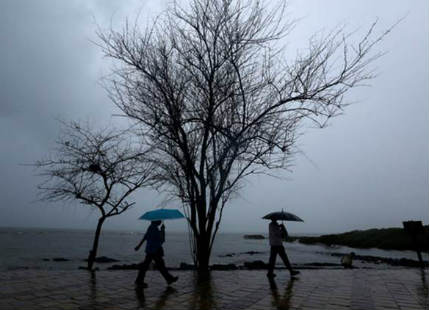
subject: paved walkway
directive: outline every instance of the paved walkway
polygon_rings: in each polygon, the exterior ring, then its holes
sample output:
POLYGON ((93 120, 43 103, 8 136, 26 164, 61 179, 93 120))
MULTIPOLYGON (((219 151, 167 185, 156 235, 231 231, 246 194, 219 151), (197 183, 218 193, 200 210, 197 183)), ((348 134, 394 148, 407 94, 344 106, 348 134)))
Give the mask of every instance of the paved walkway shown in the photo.
POLYGON ((193 309, 226 309, 230 310, 241 309, 256 310, 279 309, 326 309, 330 310, 349 309, 362 310, 385 309, 429 310, 429 273, 411 269, 388 270, 302 270, 298 279, 292 281, 285 270, 278 271, 274 282, 269 283, 264 271, 216 271, 209 282, 197 284, 192 271, 177 271, 173 273, 179 276, 179 281, 168 287, 157 271, 148 271, 146 282, 151 285, 145 289, 136 289, 133 283, 136 271, 98 271, 94 277, 84 271, 54 271, 26 270, 0 272, 0 309, 50 309, 55 310, 78 309, 82 310, 97 309, 109 310, 142 309, 166 309, 170 310, 193 309))

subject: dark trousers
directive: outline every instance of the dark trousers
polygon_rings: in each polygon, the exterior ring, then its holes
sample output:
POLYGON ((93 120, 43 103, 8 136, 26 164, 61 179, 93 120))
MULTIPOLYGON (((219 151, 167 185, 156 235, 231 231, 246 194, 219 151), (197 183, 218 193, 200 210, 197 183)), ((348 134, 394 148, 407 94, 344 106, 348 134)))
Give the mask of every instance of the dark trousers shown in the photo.
POLYGON ((154 260, 158 269, 162 275, 165 279, 167 281, 173 278, 173 277, 168 271, 165 265, 165 263, 162 257, 163 255, 162 251, 158 251, 158 252, 151 254, 147 253, 144 261, 143 262, 139 264, 139 270, 138 275, 136 279, 136 282, 140 282, 138 283, 144 282, 145 275, 147 271, 152 260, 154 260))
POLYGON ((272 274, 274 269, 277 254, 280 256, 284 263, 287 268, 288 268, 290 272, 292 269, 291 265, 288 259, 287 255, 283 246, 271 246, 269 262, 268 271, 268 273, 272 274))

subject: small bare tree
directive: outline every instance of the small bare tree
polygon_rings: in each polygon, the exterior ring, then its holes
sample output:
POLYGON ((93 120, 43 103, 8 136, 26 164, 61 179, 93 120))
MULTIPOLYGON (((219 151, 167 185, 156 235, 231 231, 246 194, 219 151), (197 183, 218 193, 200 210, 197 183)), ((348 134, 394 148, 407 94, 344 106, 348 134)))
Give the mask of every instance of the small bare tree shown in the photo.
POLYGON ((75 122, 63 125, 63 133, 57 142, 55 152, 47 159, 36 162, 35 166, 41 171, 40 175, 45 177, 45 181, 38 186, 42 200, 53 201, 79 201, 84 205, 99 211, 99 217, 94 237, 92 248, 89 253, 87 267, 91 271, 96 258, 100 235, 103 224, 107 218, 121 214, 129 209, 134 204, 126 200, 134 191, 143 186, 151 184, 152 165, 144 159, 148 152, 139 144, 132 143, 128 132, 111 129, 92 131, 89 126, 82 126, 75 122))
POLYGON ((323 128, 329 119, 339 114, 345 106, 343 96, 347 91, 372 77, 366 67, 381 54, 371 54, 374 45, 380 41, 388 31, 374 37, 374 23, 356 44, 349 43, 352 36, 338 29, 324 37, 311 39, 307 50, 293 59, 286 56, 286 49, 281 44, 295 23, 285 21, 285 6, 280 4, 270 10, 261 5, 261 1, 213 0, 191 0, 187 8, 174 5, 149 28, 140 33, 137 26, 130 27, 128 23, 122 31, 100 32, 101 45, 106 55, 118 61, 119 65, 106 87, 114 103, 141 128, 145 138, 142 143, 154 148, 152 161, 159 169, 158 180, 164 183, 165 189, 183 202, 195 241, 195 259, 201 276, 208 271, 210 254, 226 203, 247 175, 258 173, 266 173, 271 169, 289 167, 299 127, 308 119, 323 128))

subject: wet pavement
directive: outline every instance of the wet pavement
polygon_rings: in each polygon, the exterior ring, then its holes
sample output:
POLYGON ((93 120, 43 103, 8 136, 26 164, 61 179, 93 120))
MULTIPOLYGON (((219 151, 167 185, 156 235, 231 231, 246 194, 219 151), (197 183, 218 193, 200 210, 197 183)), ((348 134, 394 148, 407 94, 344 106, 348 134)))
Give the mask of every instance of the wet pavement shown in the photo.
POLYGON ((146 289, 136 288, 133 283, 137 271, 97 271, 94 276, 85 271, 58 271, 24 270, 0 272, 0 309, 48 309, 57 310, 78 309, 82 310, 97 309, 109 310, 142 309, 167 309, 171 310, 192 309, 243 309, 256 310, 279 309, 327 309, 331 310, 348 309, 362 310, 385 309, 429 310, 429 273, 417 269, 371 270, 358 269, 348 270, 303 270, 297 279, 291 279, 287 271, 278 269, 275 281, 268 281, 264 271, 213 271, 210 281, 198 283, 192 271, 175 271, 174 274, 179 276, 179 281, 170 286, 166 284, 157 271, 149 271, 145 280, 150 286, 146 289))

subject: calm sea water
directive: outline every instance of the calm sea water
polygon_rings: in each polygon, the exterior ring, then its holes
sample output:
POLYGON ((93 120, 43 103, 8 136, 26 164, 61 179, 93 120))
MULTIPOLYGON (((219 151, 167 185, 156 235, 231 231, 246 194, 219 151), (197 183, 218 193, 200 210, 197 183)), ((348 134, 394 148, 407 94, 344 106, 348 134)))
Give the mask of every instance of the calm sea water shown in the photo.
MULTIPOLYGON (((7 228, 0 228, 0 270, 10 270, 23 268, 38 269, 64 269, 68 270, 77 268, 86 264, 82 261, 87 257, 88 252, 92 245, 94 231, 77 230, 31 229, 7 228), (71 260, 66 262, 53 262, 51 258, 65 258, 71 260)), ((223 264, 232 263, 240 265, 247 261, 261 260, 268 261, 269 249, 268 240, 252 240, 244 239, 242 234, 234 234, 218 233, 212 253, 211 264, 223 264), (260 252, 252 255, 246 252, 251 251, 260 252)), ((387 251, 375 249, 353 249, 345 247, 328 247, 316 245, 305 245, 297 243, 285 243, 285 247, 292 264, 327 263, 339 263, 339 258, 329 255, 333 253, 347 253, 353 251, 359 255, 368 255, 395 258, 407 258, 416 259, 416 253, 408 251, 387 251)), ((120 260, 119 264, 128 264, 140 262, 144 257, 144 246, 139 252, 135 252, 134 248, 143 236, 142 232, 110 231, 103 231, 97 256, 106 256, 120 260)), ((181 262, 192 263, 188 233, 171 233, 167 232, 164 247, 167 266, 172 267, 178 267, 181 262)), ((387 266, 370 264, 376 268, 386 268, 387 266)), ((101 269, 112 264, 100 264, 101 269)))

